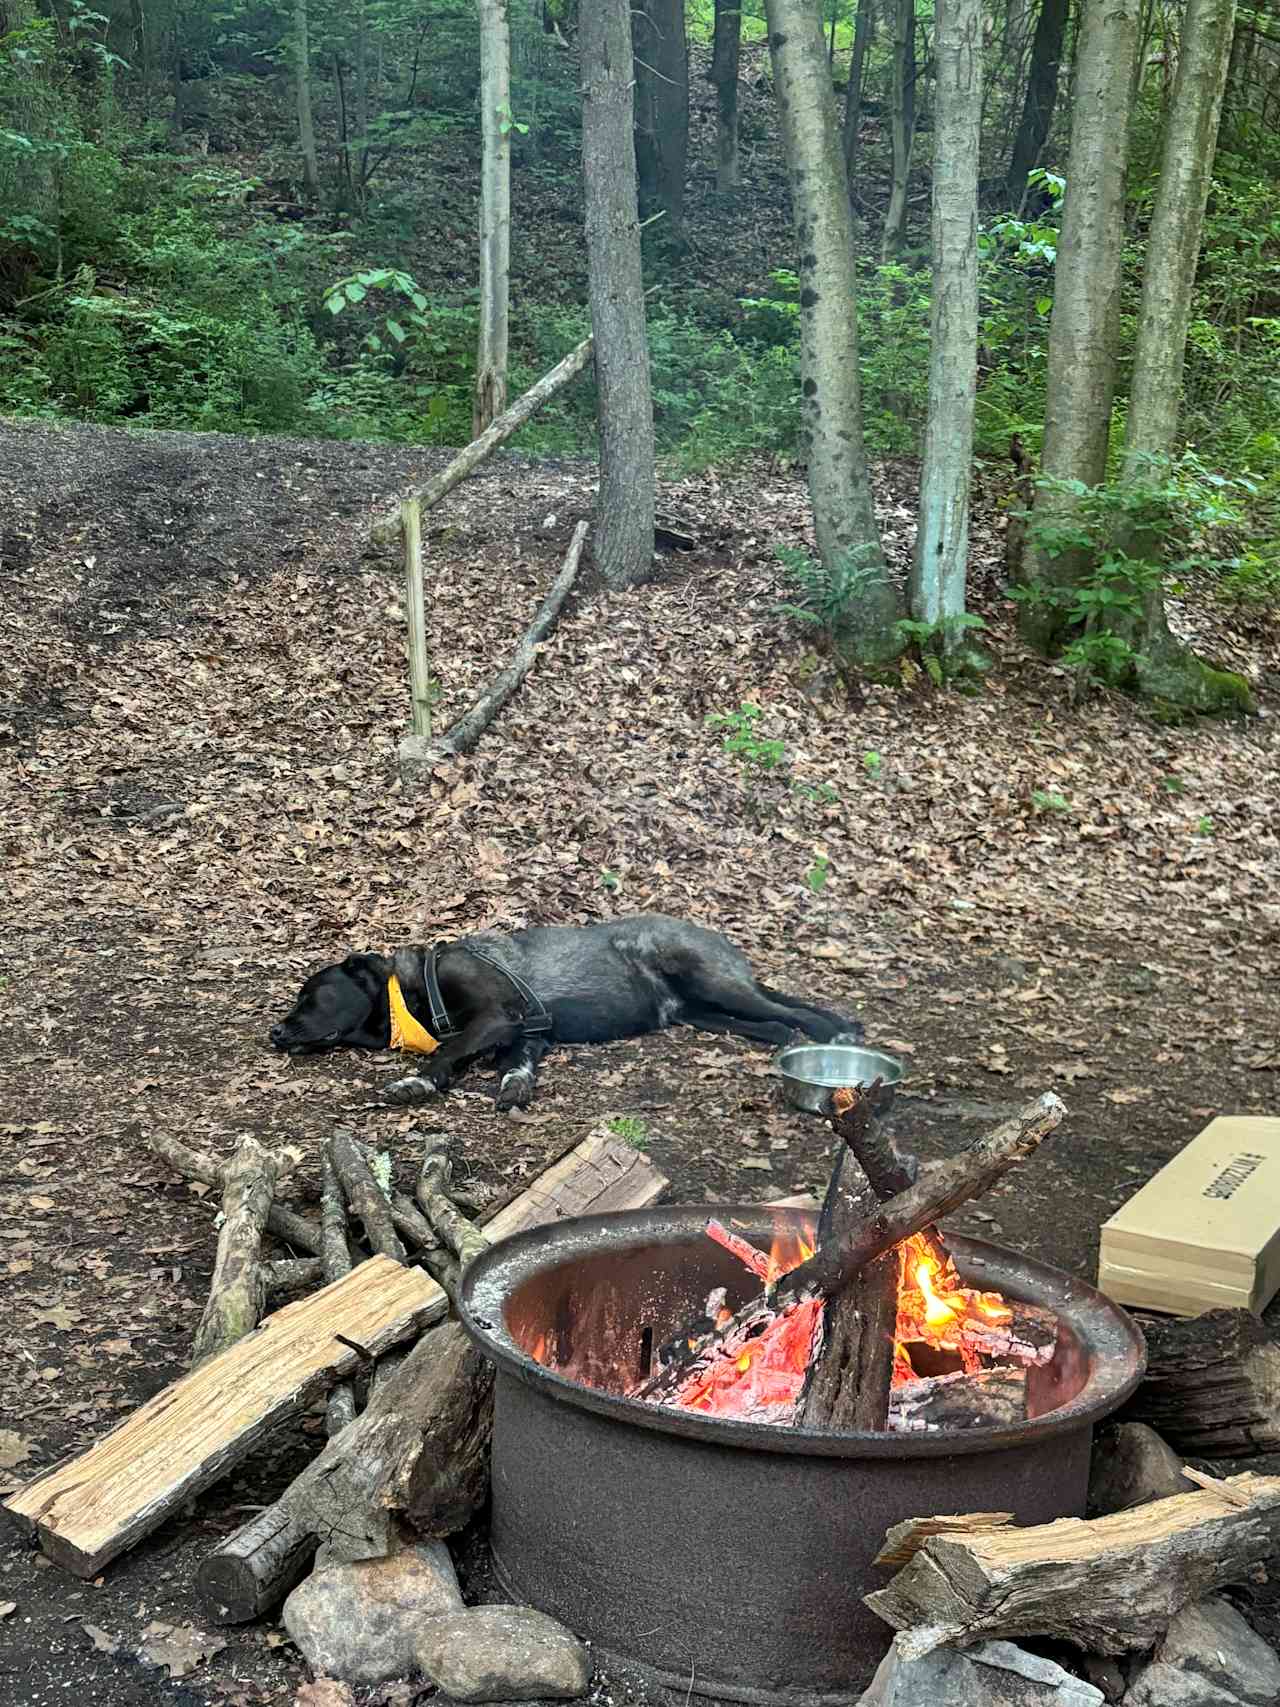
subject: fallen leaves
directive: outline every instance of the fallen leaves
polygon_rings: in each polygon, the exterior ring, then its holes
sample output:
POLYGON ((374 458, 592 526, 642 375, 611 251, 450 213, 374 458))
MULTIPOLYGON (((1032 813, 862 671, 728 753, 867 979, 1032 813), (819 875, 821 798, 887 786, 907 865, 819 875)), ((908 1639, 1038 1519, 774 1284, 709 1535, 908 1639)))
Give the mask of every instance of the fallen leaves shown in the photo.
POLYGON ((171 1680, 188 1675, 202 1663, 226 1647, 226 1641, 190 1627, 154 1621, 143 1630, 138 1653, 143 1662, 166 1669, 171 1680))
POLYGON ((300 1685, 294 1697, 294 1707, 353 1707, 354 1697, 350 1686, 333 1678, 320 1677, 300 1685))
POLYGON ((0 1429, 0 1469, 13 1469, 26 1463, 31 1459, 33 1441, 11 1429, 0 1429))

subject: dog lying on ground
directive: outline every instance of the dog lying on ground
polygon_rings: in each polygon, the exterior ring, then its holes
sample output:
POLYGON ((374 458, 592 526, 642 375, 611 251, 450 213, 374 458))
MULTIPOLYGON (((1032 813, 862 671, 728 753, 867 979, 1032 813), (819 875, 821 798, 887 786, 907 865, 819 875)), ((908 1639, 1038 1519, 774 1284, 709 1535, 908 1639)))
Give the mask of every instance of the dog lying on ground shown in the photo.
POLYGON ((498 1109, 528 1106, 541 1059, 556 1044, 616 1041, 680 1024, 780 1045, 798 1030, 817 1042, 862 1040, 859 1022, 758 983, 747 958, 718 933, 663 914, 645 913, 582 927, 534 927, 504 935, 486 931, 429 950, 417 945, 386 955, 359 952, 308 977, 289 1015, 269 1033, 274 1047, 297 1056, 345 1047, 380 1050, 395 1046, 424 1057, 419 1070, 384 1087, 390 1102, 418 1103, 448 1089, 455 1076, 482 1055, 496 1054, 498 1109))

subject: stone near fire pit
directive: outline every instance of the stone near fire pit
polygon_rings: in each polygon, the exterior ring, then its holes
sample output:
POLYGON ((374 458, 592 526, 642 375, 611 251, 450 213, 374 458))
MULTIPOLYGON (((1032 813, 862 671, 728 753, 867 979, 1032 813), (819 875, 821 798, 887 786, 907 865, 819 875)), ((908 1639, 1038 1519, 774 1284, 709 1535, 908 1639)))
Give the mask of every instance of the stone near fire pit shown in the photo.
POLYGON ((463 1604, 448 1548, 442 1540, 406 1547, 386 1558, 322 1566, 290 1593, 283 1606, 282 1621, 314 1672, 350 1683, 372 1684, 406 1676, 415 1668, 417 1647, 425 1622, 456 1612, 463 1604))
POLYGON ((1196 1484, 1183 1474, 1183 1462, 1155 1430, 1142 1423, 1126 1423, 1104 1431, 1094 1445, 1087 1504, 1091 1515, 1103 1515, 1128 1509, 1171 1495, 1192 1491, 1196 1484))
POLYGON ((964 1651, 942 1645, 918 1660, 903 1659, 898 1638, 882 1662, 858 1707, 1105 1707, 1103 1692, 1051 1661, 1025 1651, 1006 1641, 984 1642, 964 1651))
POLYGON ((463 1703, 576 1698, 586 1692, 593 1669, 587 1648, 559 1622, 530 1607, 486 1604, 434 1619, 422 1627, 417 1646, 417 1665, 442 1692, 463 1703))
POLYGON ((1280 1700, 1280 1658, 1227 1601, 1212 1596, 1183 1608, 1171 1623, 1152 1660, 1135 1679, 1123 1699, 1123 1707, 1274 1707, 1280 1700))

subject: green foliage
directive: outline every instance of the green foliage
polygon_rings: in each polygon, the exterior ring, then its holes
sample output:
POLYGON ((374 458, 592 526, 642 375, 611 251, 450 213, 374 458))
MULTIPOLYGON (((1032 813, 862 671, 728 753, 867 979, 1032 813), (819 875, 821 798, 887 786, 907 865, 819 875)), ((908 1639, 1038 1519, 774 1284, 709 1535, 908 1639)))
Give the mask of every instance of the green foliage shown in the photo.
POLYGON ((947 683, 983 674, 990 668, 991 659, 977 647, 964 644, 963 636, 969 632, 986 629, 985 621, 974 613, 963 612, 932 622, 901 618, 895 626, 905 645, 913 649, 930 681, 939 688, 947 683))
POLYGON ((1030 796, 1032 805, 1038 813, 1049 813, 1061 815, 1068 814, 1071 810, 1069 802, 1061 793, 1053 790, 1032 790, 1030 796))
POLYGON ((797 597, 774 608, 779 613, 816 630, 823 646, 843 674, 855 668, 856 645, 860 629, 862 602, 868 583, 876 579, 879 571, 866 561, 870 547, 854 548, 842 555, 831 568, 795 548, 779 546, 774 550, 797 597))
POLYGON ((811 894, 818 896, 823 892, 831 874, 831 863, 827 854, 819 849, 814 849, 815 857, 813 862, 804 872, 804 881, 811 894))
POLYGON ((768 774, 784 766, 786 762, 785 744, 781 739, 766 737, 759 732, 758 725, 764 713, 760 706, 744 701, 735 712, 710 714, 706 719, 707 727, 725 730, 721 750, 736 759, 744 775, 768 774))
POLYGON ((649 1149, 650 1139, 647 1123, 637 1116, 616 1115, 609 1118, 605 1123, 607 1130, 634 1148, 643 1151, 649 1149))
POLYGON ((866 750, 862 756, 863 768, 873 780, 878 779, 881 774, 883 767, 882 755, 873 750, 866 750))

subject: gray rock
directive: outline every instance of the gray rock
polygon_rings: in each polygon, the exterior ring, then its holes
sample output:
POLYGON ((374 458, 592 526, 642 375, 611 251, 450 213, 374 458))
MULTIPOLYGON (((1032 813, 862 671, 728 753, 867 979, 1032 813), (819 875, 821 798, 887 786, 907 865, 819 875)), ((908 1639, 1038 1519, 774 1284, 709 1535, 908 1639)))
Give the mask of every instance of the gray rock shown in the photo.
POLYGON ((441 1691, 461 1702, 480 1702, 574 1698, 586 1693, 593 1667, 585 1646, 556 1620, 529 1607, 486 1604, 432 1620, 420 1630, 417 1648, 417 1665, 441 1691))
POLYGON ((401 739, 397 750, 398 767, 402 783, 412 785, 429 781, 437 769, 442 757, 439 747, 431 737, 410 734, 401 739))
POLYGON ((463 1605, 449 1551, 444 1542, 434 1541, 404 1548, 383 1559, 322 1566, 294 1590, 285 1601, 281 1621, 315 1673, 351 1683, 378 1683, 407 1676, 415 1668, 417 1644, 425 1622, 457 1611, 463 1605))
POLYGON ((943 1646, 916 1660, 903 1660, 895 1640, 858 1707, 1103 1707, 1103 1692, 1051 1662, 1004 1641, 986 1642, 964 1650, 943 1646))
POLYGON ((1124 1698, 1124 1707, 1275 1707, 1280 1700, 1280 1658, 1229 1603, 1218 1597, 1210 1597, 1183 1608, 1172 1621, 1151 1662, 1136 1678, 1124 1698))
POLYGON ((1182 1460, 1154 1430, 1142 1423, 1125 1423, 1104 1432, 1094 1445, 1087 1505, 1091 1515, 1102 1515, 1121 1511, 1181 1492, 1193 1491, 1196 1485, 1184 1476, 1182 1460))

